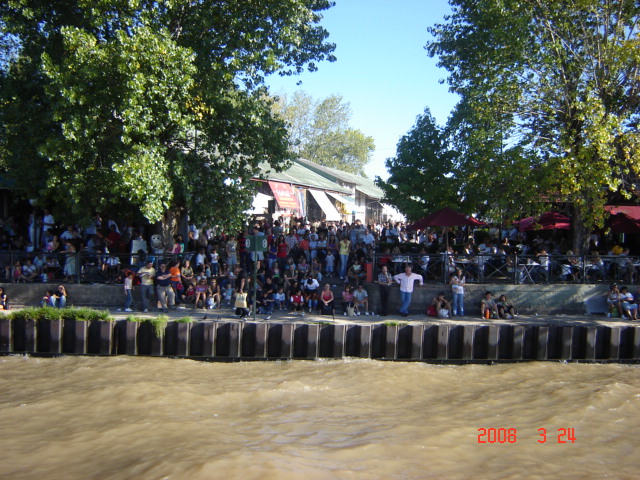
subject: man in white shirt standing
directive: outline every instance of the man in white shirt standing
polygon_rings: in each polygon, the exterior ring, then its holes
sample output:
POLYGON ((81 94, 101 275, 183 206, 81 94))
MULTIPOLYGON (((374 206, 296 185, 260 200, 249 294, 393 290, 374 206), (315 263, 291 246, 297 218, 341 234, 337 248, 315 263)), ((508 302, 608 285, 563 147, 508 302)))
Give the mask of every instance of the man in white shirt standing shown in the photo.
POLYGON ((421 287, 423 284, 423 280, 422 276, 411 272, 411 265, 405 265, 405 272, 394 276, 393 278, 400 286, 400 295, 401 305, 399 310, 401 315, 404 317, 408 316, 408 308, 411 302, 412 293, 414 288, 415 280, 419 281, 421 287))

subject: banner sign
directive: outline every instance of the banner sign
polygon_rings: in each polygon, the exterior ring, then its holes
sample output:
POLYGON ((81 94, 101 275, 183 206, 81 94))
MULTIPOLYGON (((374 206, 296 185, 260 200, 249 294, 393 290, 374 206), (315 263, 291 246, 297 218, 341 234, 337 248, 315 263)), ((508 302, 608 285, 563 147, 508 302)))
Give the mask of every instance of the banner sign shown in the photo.
POLYGON ((300 210, 300 206, 294 189, 290 184, 280 183, 282 182, 268 181, 269 185, 275 197, 280 208, 285 209, 300 210))

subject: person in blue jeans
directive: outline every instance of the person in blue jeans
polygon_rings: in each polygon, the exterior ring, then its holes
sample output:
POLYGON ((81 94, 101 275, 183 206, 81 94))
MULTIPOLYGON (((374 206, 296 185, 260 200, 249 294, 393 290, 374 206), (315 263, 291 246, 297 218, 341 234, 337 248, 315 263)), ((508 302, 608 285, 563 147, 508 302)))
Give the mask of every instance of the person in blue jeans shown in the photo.
POLYGON ((450 282, 451 286, 453 295, 452 316, 464 316, 464 287, 466 279, 462 270, 463 269, 457 268, 455 273, 451 275, 450 282))
POLYGON ((339 244, 340 263, 340 267, 339 274, 341 279, 346 280, 347 265, 351 248, 351 243, 347 236, 345 235, 339 244))
POLYGON ((421 287, 423 284, 423 280, 422 276, 412 272, 411 265, 407 264, 405 267, 405 272, 394 276, 393 278, 400 286, 400 295, 401 305, 399 310, 400 314, 404 317, 408 316, 408 309, 411 302, 412 293, 414 288, 415 281, 419 281, 421 287))
POLYGON ((52 294, 49 301, 51 307, 58 308, 65 308, 67 301, 67 293, 65 288, 63 285, 59 285, 59 286, 52 294))

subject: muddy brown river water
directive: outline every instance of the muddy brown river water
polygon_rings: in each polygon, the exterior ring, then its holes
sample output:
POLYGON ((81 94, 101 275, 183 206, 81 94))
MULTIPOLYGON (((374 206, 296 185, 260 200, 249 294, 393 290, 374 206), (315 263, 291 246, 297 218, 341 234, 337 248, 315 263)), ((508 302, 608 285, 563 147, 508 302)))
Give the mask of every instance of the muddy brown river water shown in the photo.
POLYGON ((189 479, 279 479, 548 479, 638 478, 640 466, 640 367, 621 365, 571 364, 546 362, 496 365, 439 366, 417 363, 397 363, 363 360, 215 363, 159 358, 121 357, 79 357, 39 358, 24 356, 0 356, 0 479, 189 479))

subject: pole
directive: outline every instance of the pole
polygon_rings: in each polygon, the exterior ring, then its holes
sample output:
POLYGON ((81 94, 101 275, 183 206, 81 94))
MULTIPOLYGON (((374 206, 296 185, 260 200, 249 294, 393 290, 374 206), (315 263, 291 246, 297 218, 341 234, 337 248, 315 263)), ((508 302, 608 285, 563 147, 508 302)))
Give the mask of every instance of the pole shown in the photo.
POLYGON ((253 321, 256 322, 256 315, 257 307, 256 303, 257 291, 257 272, 258 266, 257 253, 253 251, 254 258, 253 281, 253 321))

